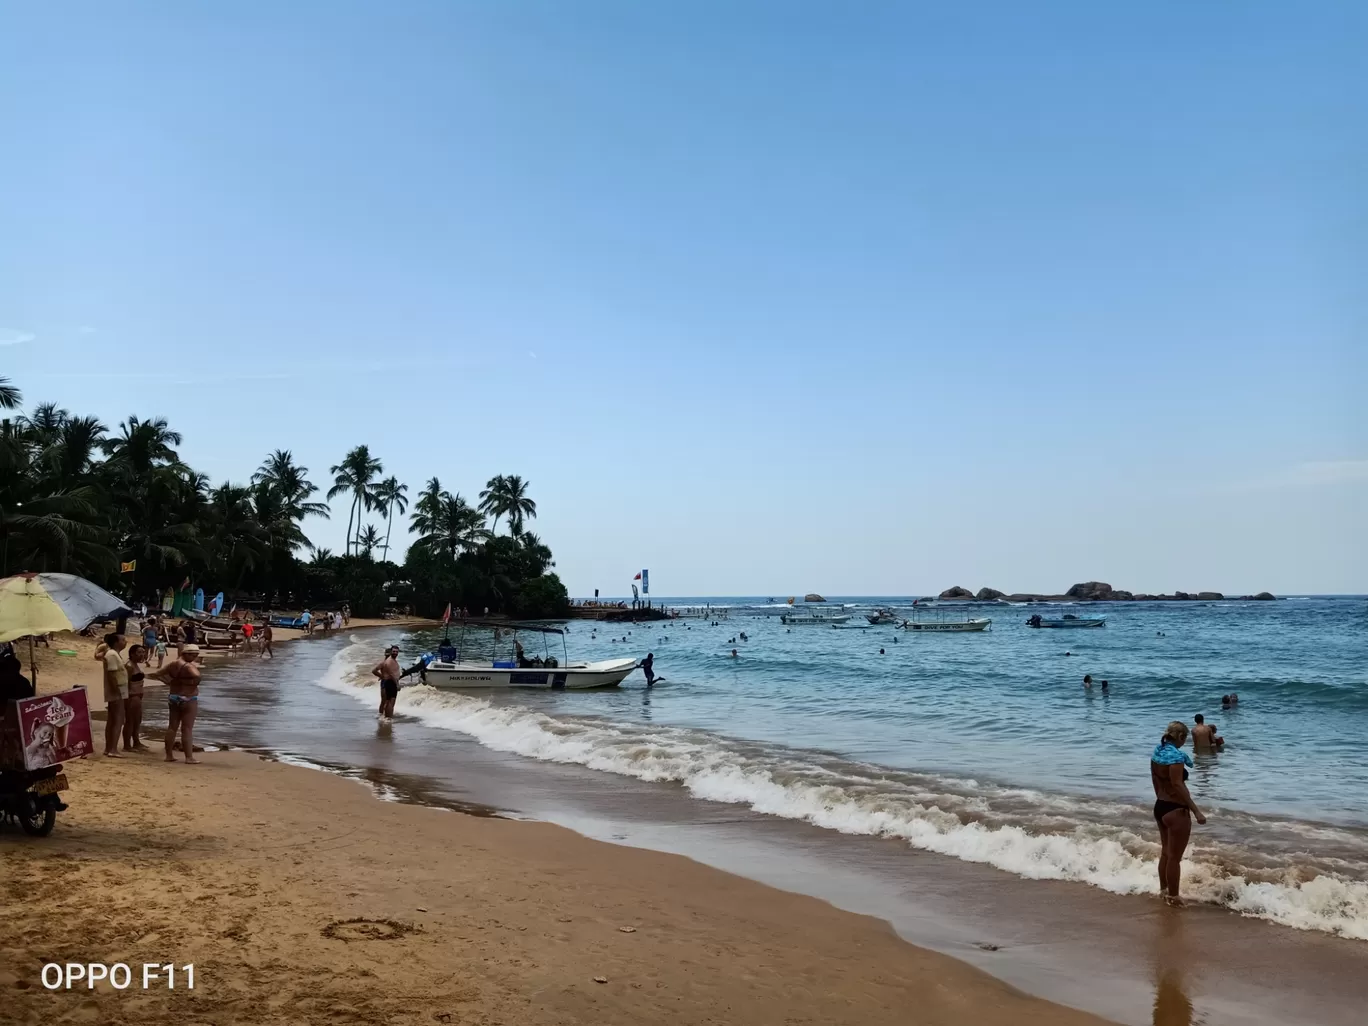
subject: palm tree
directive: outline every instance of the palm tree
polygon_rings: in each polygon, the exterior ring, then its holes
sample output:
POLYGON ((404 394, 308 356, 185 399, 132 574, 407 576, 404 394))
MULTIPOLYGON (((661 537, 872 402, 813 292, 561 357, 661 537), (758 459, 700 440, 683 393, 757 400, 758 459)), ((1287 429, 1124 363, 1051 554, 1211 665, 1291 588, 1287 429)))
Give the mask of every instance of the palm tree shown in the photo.
POLYGON ((358 550, 367 560, 372 559, 372 550, 380 544, 380 536, 374 524, 366 524, 364 531, 358 532, 357 541, 358 550))
POLYGON ((22 404, 22 394, 19 388, 10 383, 10 379, 0 377, 0 408, 9 409, 16 409, 22 404))
POLYGON ((120 437, 103 441, 103 447, 111 462, 116 462, 134 474, 146 473, 156 466, 167 466, 178 463, 179 459, 174 447, 182 443, 182 435, 170 429, 165 418, 156 418, 145 421, 131 415, 120 427, 120 437))
POLYGON ((496 532, 498 520, 508 509, 505 499, 506 493, 506 479, 504 475, 496 475, 487 482, 486 486, 479 494, 479 508, 484 514, 492 516, 492 530, 496 532))
POLYGON ((310 497, 318 491, 318 487, 307 479, 308 468, 295 464, 290 450, 277 450, 273 452, 253 475, 252 480, 254 484, 264 484, 277 493, 286 515, 297 523, 308 516, 330 517, 330 510, 326 503, 309 501, 310 497))
POLYGON ((387 528, 382 548, 384 553, 383 559, 387 560, 393 520, 396 509, 402 516, 407 510, 408 506, 406 485, 400 483, 396 477, 392 476, 379 483, 374 492, 378 507, 387 519, 387 528))
POLYGON ((412 530, 419 535, 414 546, 436 552, 445 552, 454 559, 461 551, 472 551, 490 535, 484 526, 484 516, 479 510, 470 506, 463 497, 442 491, 433 503, 425 503, 429 496, 425 494, 411 519, 412 530))
POLYGON ((360 445, 349 451, 341 463, 330 468, 335 477, 333 487, 327 492, 327 498, 331 499, 348 491, 352 492, 353 498, 349 513, 347 553, 350 554, 353 541, 352 530, 353 516, 359 534, 361 513, 375 508, 375 499, 371 484, 383 468, 380 459, 372 458, 367 445, 360 445))
POLYGON ((515 535, 522 533, 526 518, 535 518, 537 514, 536 504, 527 494, 529 484, 518 475, 508 475, 503 478, 503 501, 504 511, 509 517, 511 533, 515 535))

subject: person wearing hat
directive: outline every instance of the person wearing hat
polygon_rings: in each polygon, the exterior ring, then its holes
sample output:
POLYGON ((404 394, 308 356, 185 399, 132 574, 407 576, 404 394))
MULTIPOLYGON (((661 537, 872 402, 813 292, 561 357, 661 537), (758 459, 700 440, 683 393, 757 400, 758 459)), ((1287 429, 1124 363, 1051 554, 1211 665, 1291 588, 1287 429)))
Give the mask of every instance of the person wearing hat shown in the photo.
POLYGON ((147 676, 168 684, 168 726, 164 741, 166 761, 175 762, 173 751, 177 730, 179 729, 186 764, 195 764, 199 762, 194 756, 193 737, 193 726, 197 716, 201 671, 199 659, 200 651, 197 645, 188 643, 182 646, 178 657, 159 670, 147 676))

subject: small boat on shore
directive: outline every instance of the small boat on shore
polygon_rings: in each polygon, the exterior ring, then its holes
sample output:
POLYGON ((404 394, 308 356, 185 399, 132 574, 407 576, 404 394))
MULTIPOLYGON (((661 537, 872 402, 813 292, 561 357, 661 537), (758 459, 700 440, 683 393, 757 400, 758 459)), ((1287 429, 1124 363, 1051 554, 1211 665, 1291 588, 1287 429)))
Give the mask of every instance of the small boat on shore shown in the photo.
POLYGON ((551 656, 527 658, 517 637, 519 632, 537 633, 546 636, 560 634, 565 654, 564 629, 537 624, 488 623, 477 621, 463 621, 460 639, 454 647, 447 639, 443 643, 442 649, 454 649, 454 658, 447 660, 439 658, 429 661, 422 670, 421 679, 427 684, 440 689, 531 688, 558 690, 581 690, 618 685, 639 666, 634 658, 586 662, 559 660, 551 656), (463 656, 466 627, 487 628, 494 630, 496 647, 506 634, 512 641, 512 658, 493 658, 489 660, 472 660, 463 656))
POLYGON ((972 618, 963 620, 909 620, 903 626, 904 630, 927 633, 978 632, 987 630, 992 622, 991 618, 972 618))
POLYGON ((1034 613, 1026 622, 1028 627, 1037 628, 1066 629, 1096 628, 1105 627, 1107 616, 1084 618, 1079 617, 1074 614, 1066 614, 1058 618, 1046 618, 1034 613))

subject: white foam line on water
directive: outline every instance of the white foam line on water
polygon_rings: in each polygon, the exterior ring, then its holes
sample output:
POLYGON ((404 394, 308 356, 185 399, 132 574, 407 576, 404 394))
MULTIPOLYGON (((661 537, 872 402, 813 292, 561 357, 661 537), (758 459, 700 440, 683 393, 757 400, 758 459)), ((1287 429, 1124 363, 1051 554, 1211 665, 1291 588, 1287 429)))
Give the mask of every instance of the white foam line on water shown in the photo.
MULTIPOLYGON (((402 689, 395 709, 433 726, 466 734, 489 748, 544 761, 579 765, 651 782, 677 782, 699 799, 747 806, 755 812, 801 821, 847 834, 902 838, 914 847, 972 862, 985 863, 1025 878, 1077 881, 1119 894, 1157 894, 1157 844, 1123 829, 1084 821, 1065 833, 1034 833, 1018 825, 967 822, 935 803, 962 807, 972 803, 958 795, 916 795, 895 789, 870 793, 868 785, 852 792, 835 777, 766 753, 755 754, 675 728, 568 720, 421 685, 402 689)), ((1368 882, 1325 874, 1302 880, 1290 865, 1281 881, 1251 880, 1212 864, 1189 859, 1184 866, 1184 893, 1190 897, 1295 928, 1368 940, 1368 882)), ((367 682, 356 645, 338 652, 319 684, 374 704, 376 684, 367 682)))

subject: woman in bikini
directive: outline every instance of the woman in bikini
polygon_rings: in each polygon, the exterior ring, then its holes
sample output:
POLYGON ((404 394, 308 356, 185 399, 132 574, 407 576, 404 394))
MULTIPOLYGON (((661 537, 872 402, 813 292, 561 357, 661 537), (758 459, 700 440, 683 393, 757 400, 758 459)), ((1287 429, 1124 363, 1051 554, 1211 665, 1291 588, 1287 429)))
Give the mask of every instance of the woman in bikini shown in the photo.
POLYGON ((1160 831, 1161 851, 1158 867, 1161 893, 1169 905, 1182 907, 1179 891, 1181 861, 1190 837, 1192 816, 1201 825, 1207 820, 1191 797, 1186 783, 1192 759, 1180 749, 1188 737, 1188 727, 1181 721, 1172 721, 1152 753, 1151 778, 1156 797, 1153 813, 1160 831))
POLYGON ((145 670, 149 654, 147 647, 139 643, 129 647, 127 664, 129 687, 129 696, 125 703, 125 717, 123 727, 123 751, 149 751, 147 747, 140 742, 140 730, 144 692, 145 670))
POLYGON ((195 764, 199 762, 194 756, 193 727, 197 714, 201 674, 198 662, 199 648, 193 644, 187 643, 182 646, 180 656, 150 676, 168 684, 168 726, 164 741, 166 761, 175 762, 173 752, 176 734, 179 727, 186 764, 195 764))

